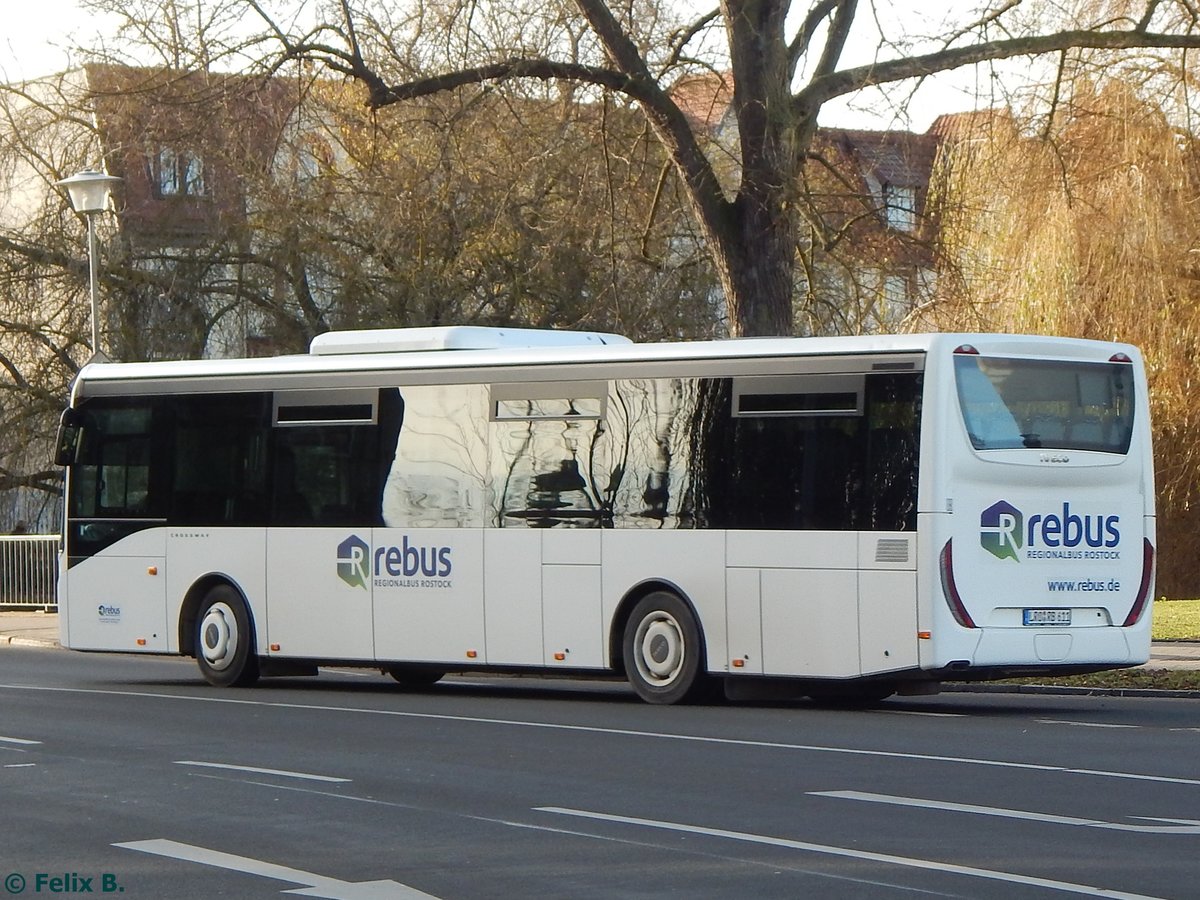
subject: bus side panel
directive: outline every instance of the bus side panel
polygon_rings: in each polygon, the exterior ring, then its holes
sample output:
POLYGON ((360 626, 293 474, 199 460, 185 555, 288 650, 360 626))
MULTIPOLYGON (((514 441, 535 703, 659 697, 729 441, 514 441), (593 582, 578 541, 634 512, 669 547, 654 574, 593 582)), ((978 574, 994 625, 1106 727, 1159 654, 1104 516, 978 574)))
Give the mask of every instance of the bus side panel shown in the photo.
POLYGON ((859 577, 859 657, 860 669, 863 675, 916 668, 918 664, 916 573, 909 571, 888 572, 882 571, 861 571, 859 577))
POLYGON ((370 529, 326 528, 272 528, 266 534, 266 566, 268 590, 268 626, 259 630, 261 644, 264 631, 268 636, 267 645, 279 645, 278 654, 283 657, 324 659, 371 660, 374 656, 374 637, 372 623, 372 585, 368 570, 370 529), (361 545, 363 549, 356 556, 352 550, 361 545))
POLYGON ((542 581, 535 576, 541 565, 542 530, 519 528, 492 528, 483 530, 484 549, 485 623, 489 663, 499 665, 541 666, 544 662, 543 634, 541 626, 542 606, 542 581))
POLYGON ((916 667, 917 661, 916 556, 914 534, 900 533, 816 532, 747 532, 728 532, 731 656, 743 660, 743 665, 730 671, 780 676, 846 678, 916 667), (754 621, 752 629, 742 618, 748 613, 754 621))
MULTIPOLYGON (((849 677, 859 674, 857 649, 859 639, 857 592, 858 534, 854 532, 752 531, 729 531, 727 541, 727 562, 732 572, 744 568, 757 573, 760 587, 762 646, 761 672, 767 675, 849 677)), ((732 656, 746 658, 750 649, 731 646, 732 656)))
POLYGON ((598 529, 541 529, 542 545, 542 625, 545 664, 549 666, 603 668, 606 664, 602 609, 602 532, 598 529))
POLYGON ((167 541, 167 551, 170 562, 166 578, 169 631, 169 650, 179 653, 178 627, 183 601, 192 587, 203 577, 216 574, 231 582, 243 595, 256 631, 258 655, 267 655, 269 629, 266 584, 266 530, 262 528, 220 528, 181 527, 171 529, 167 541))
MULTIPOLYGON (((484 541, 482 529, 419 529, 377 528, 372 531, 373 547, 370 574, 374 611, 375 657, 384 660, 480 665, 489 659, 485 642, 484 585, 484 541)), ((538 628, 538 622, 528 622, 525 627, 538 628)))
POLYGON ((603 618, 605 635, 609 634, 614 616, 620 603, 633 588, 646 582, 661 581, 677 587, 696 611, 706 644, 708 671, 725 673, 729 668, 725 602, 725 531, 686 530, 668 531, 630 529, 603 531, 603 618))
POLYGON ((68 640, 64 645, 72 649, 166 653, 168 646, 166 603, 166 530, 161 528, 151 528, 134 533, 71 567, 65 573, 65 583, 60 585, 60 601, 65 598, 70 624, 68 640))

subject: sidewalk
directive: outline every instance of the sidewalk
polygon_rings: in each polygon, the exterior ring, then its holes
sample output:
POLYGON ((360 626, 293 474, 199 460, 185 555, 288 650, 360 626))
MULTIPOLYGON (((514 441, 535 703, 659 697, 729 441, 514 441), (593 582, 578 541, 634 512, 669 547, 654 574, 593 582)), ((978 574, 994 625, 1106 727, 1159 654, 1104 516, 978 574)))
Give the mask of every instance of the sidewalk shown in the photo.
MULTIPOLYGON (((57 613, 0 611, 0 646, 58 647, 58 618, 57 613)), ((1183 669, 1200 670, 1200 642, 1156 642, 1152 644, 1150 662, 1144 667, 1151 669, 1183 669)))
POLYGON ((34 647, 58 647, 58 614, 39 611, 21 612, 0 611, 0 648, 8 645, 34 647))

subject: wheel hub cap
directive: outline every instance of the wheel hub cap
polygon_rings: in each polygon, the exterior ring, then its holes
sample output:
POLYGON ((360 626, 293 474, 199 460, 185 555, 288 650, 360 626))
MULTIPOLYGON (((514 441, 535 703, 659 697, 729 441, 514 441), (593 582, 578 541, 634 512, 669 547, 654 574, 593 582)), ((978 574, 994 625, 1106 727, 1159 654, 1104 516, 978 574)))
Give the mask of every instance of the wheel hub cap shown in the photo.
POLYGON ((208 609, 201 624, 201 652, 206 663, 214 669, 221 670, 230 665, 238 649, 238 631, 236 619, 231 608, 223 603, 217 603, 208 609))
POLYGON ((677 621, 666 613, 659 612, 646 618, 639 626, 636 645, 638 649, 636 662, 641 673, 646 680, 659 686, 665 686, 674 680, 682 669, 685 653, 682 631, 677 621))

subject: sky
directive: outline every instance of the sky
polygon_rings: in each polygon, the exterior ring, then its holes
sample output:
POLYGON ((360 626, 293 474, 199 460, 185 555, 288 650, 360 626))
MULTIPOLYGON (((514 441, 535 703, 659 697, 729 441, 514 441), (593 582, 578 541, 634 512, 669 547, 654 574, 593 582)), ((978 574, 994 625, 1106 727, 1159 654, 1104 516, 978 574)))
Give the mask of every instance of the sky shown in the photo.
POLYGON ((81 10, 75 0, 7 0, 0 32, 0 81, 14 82, 63 70, 71 66, 69 48, 75 45, 89 45, 102 30, 104 22, 81 10))
MULTIPOLYGON (((6 8, 0 30, 0 83, 21 81, 65 70, 75 64, 70 49, 77 46, 100 46, 114 30, 114 22, 81 10, 79 0, 5 0, 6 8)), ((820 121, 825 126, 876 129, 901 128, 923 132, 938 114, 963 111, 994 104, 991 99, 976 101, 976 95, 986 95, 991 76, 982 69, 969 69, 933 80, 924 85, 908 104, 907 117, 897 119, 894 105, 875 90, 848 100, 834 101, 823 110, 820 121)), ((895 7, 910 7, 905 14, 912 16, 914 5, 926 19, 929 28, 934 31, 939 23, 939 8, 949 9, 955 0, 893 0, 895 7)), ((870 61, 875 40, 864 40, 860 49, 849 47, 847 54, 854 63, 870 61)), ((860 18, 869 21, 863 12, 860 18)))

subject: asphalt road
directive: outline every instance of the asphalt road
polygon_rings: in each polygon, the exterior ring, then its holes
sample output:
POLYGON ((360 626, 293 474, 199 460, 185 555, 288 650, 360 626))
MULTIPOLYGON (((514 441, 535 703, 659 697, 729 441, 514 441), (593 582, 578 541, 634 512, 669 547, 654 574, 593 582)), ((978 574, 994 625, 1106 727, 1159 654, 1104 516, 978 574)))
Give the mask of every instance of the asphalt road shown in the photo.
POLYGON ((245 691, 203 686, 190 661, 107 656, 7 647, 0 654, 0 896, 105 895, 137 898, 310 896, 331 898, 688 897, 1195 897, 1200 869, 1200 700, 971 694, 887 701, 874 711, 825 710, 805 703, 668 708, 644 706, 621 684, 492 678, 452 679, 423 693, 404 693, 380 675, 335 670, 315 679, 270 680, 245 691))

